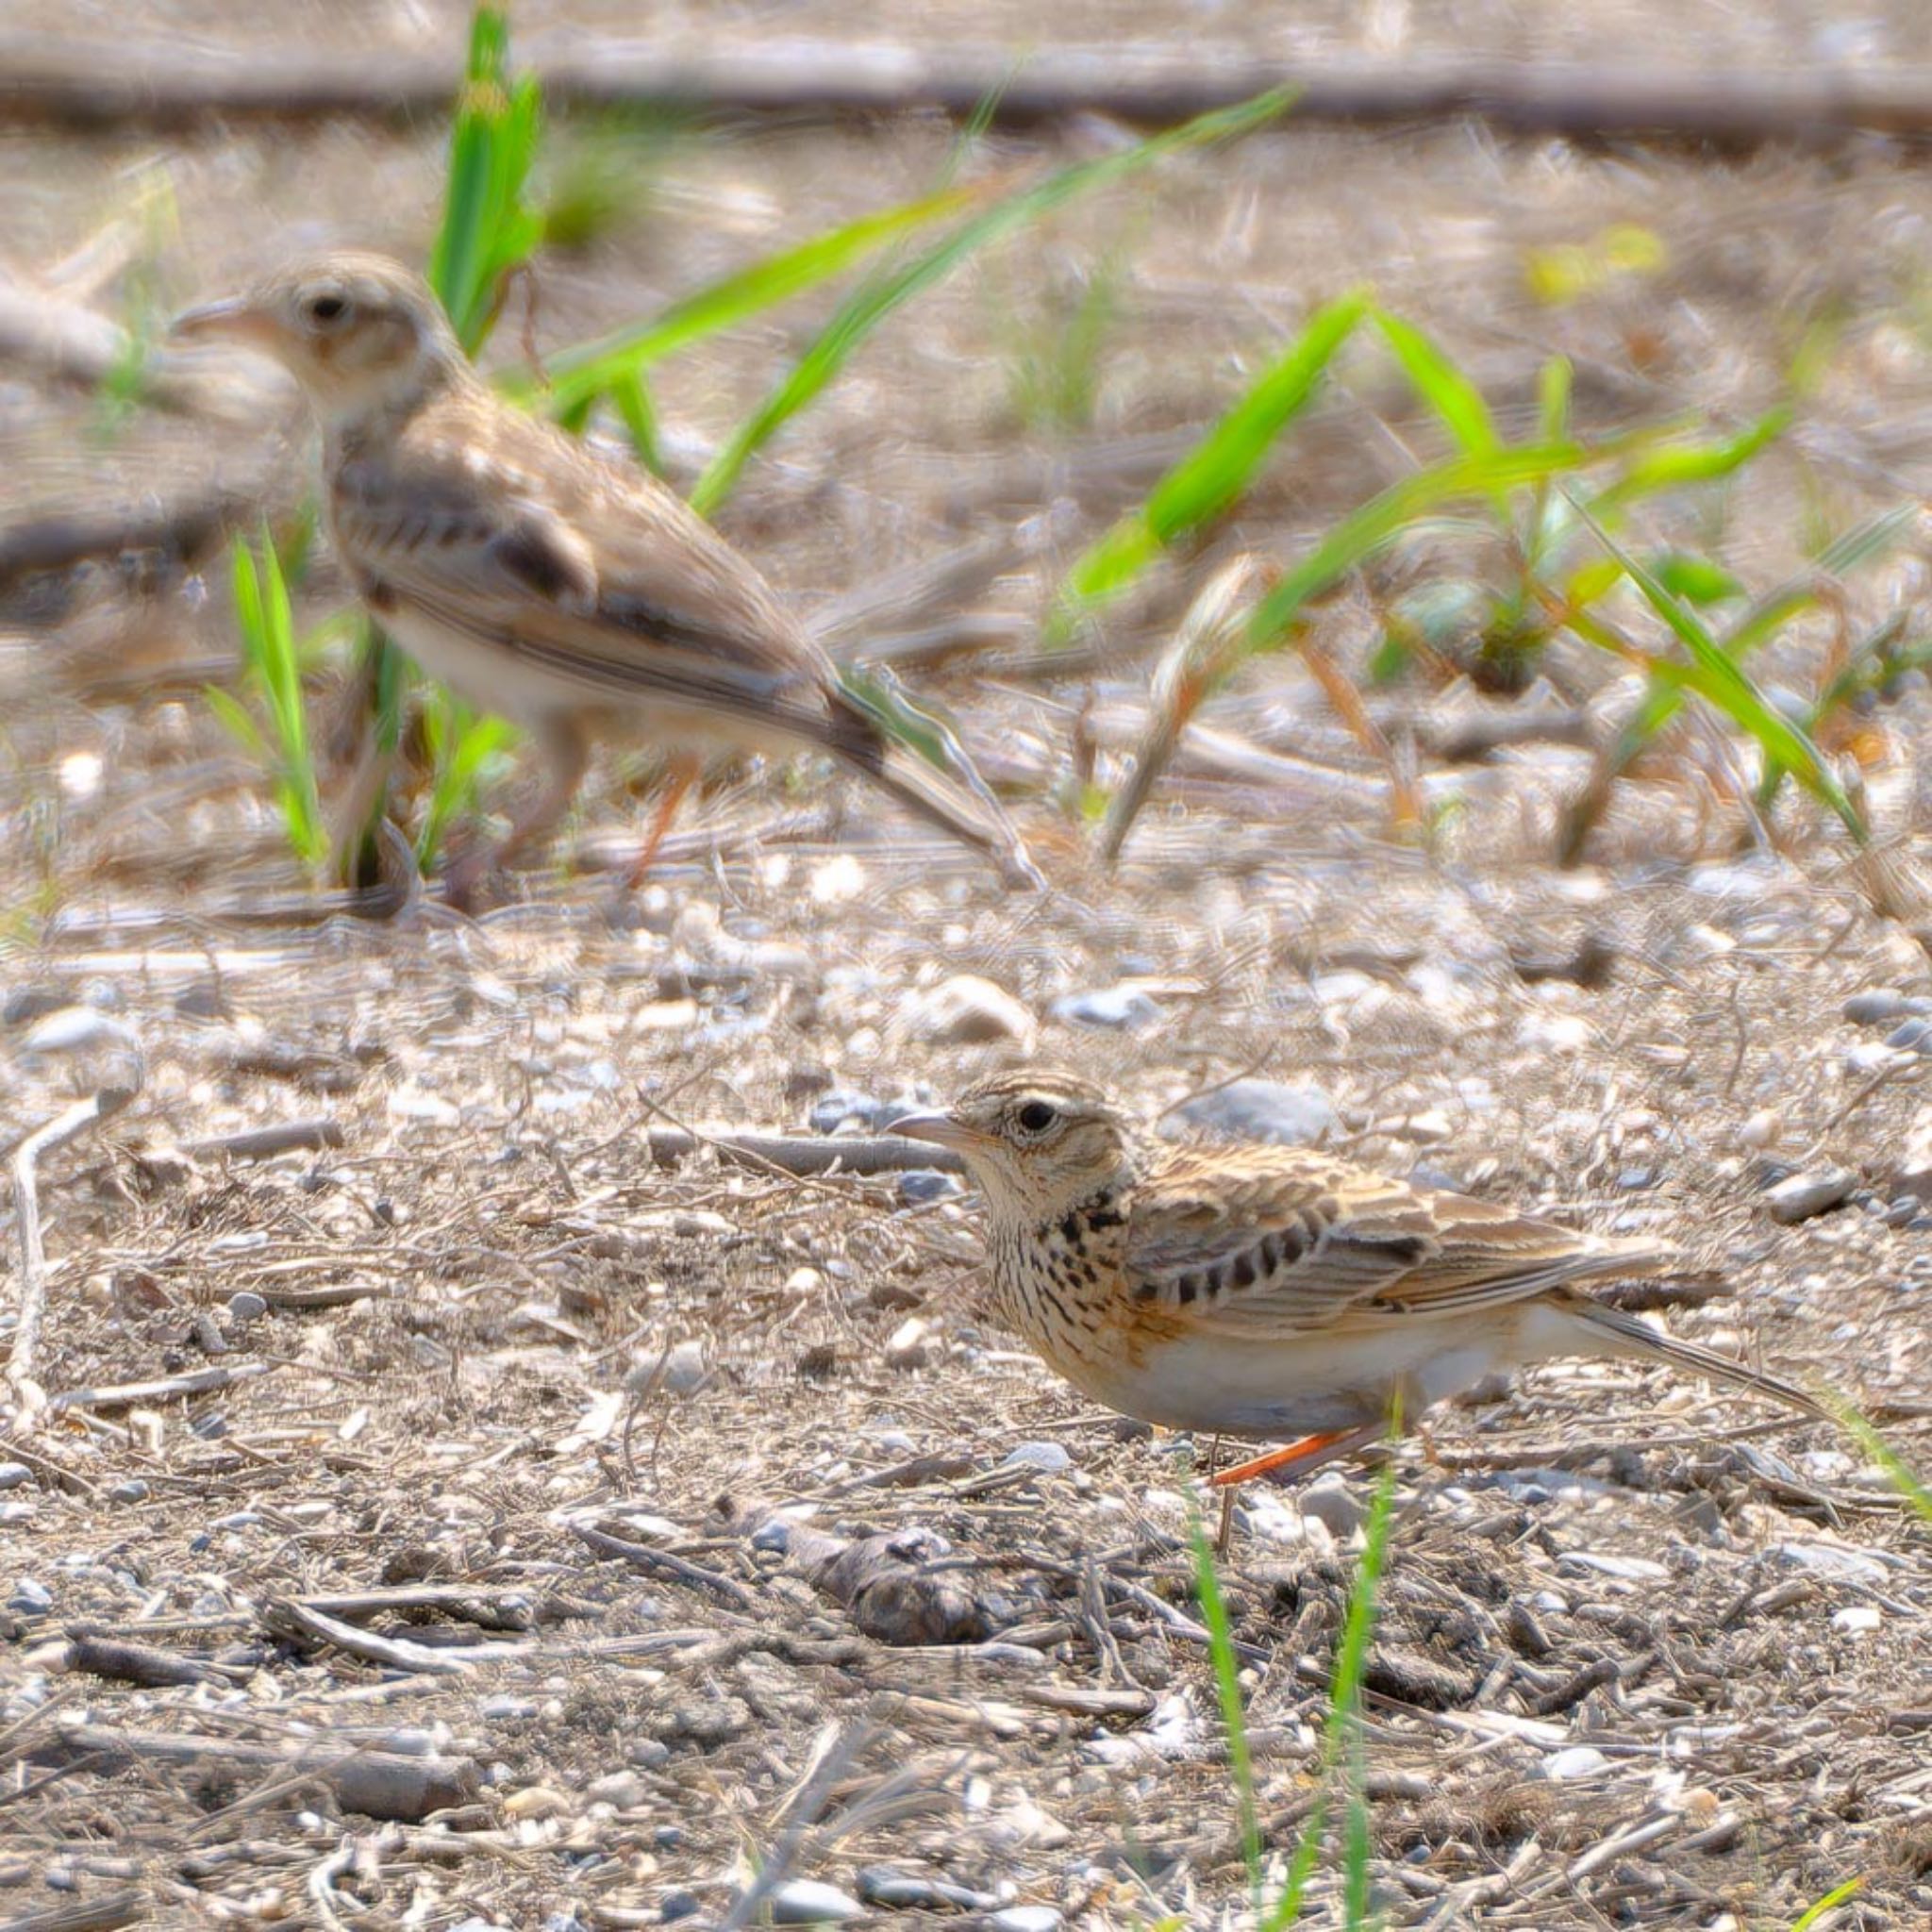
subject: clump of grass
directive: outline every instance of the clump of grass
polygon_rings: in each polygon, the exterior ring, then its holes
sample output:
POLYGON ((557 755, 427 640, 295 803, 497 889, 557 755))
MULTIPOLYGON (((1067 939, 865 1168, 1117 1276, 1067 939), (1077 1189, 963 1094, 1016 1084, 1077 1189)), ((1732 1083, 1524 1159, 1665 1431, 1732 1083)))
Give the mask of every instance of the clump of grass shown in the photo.
POLYGON ((1370 1839, 1361 1719, 1361 1688, 1376 1615, 1379 1584, 1388 1559, 1395 1479, 1392 1460, 1378 1474, 1364 1531, 1364 1543, 1336 1655, 1315 1773, 1319 1790, 1278 1890, 1270 1898, 1267 1851, 1259 1821, 1237 1654, 1211 1548, 1198 1518, 1191 1526, 1196 1591, 1209 1649, 1228 1751, 1240 1833, 1258 1932, 1282 1932, 1299 1918, 1307 1891, 1327 1849, 1330 1809, 1339 1788, 1343 1821, 1337 1854, 1343 1907, 1338 1924, 1351 1932, 1370 1927, 1370 1839))
POLYGON ((1009 354, 1008 385, 1013 414, 1021 425, 1037 432, 1066 432, 1087 430, 1094 424, 1104 365, 1103 348, 1119 316, 1123 273, 1119 257, 1111 254, 1084 274, 1050 288, 1035 306, 1035 311, 1008 332, 1013 342, 1009 354))
POLYGON ((264 527, 258 553, 242 540, 233 546, 231 577, 235 613, 242 646, 244 689, 258 699, 264 714, 261 723, 230 691, 211 687, 205 695, 217 717, 243 747, 274 774, 275 804, 291 848, 306 866, 318 867, 328 855, 329 841, 321 808, 302 687, 303 648, 296 637, 286 580, 271 533, 264 527))
MULTIPOLYGON (((1587 445, 1571 433, 1569 367, 1558 358, 1544 367, 1535 440, 1522 444, 1505 441, 1476 384, 1419 329, 1357 294, 1324 308, 1143 502, 1091 547, 1068 573, 1044 632, 1048 644, 1064 641, 1077 622, 1121 591, 1158 554, 1197 537, 1239 502, 1260 465, 1305 408, 1343 343, 1366 317, 1452 445, 1450 454, 1399 480, 1323 532, 1248 610, 1243 636, 1185 687, 1191 709, 1255 654, 1302 647, 1345 719, 1366 715, 1307 642, 1309 608, 1378 554, 1403 542, 1443 541, 1468 564, 1433 576, 1392 613, 1372 664, 1375 675, 1393 676, 1419 649, 1438 653, 1456 633, 1478 640, 1473 673, 1504 689, 1525 684, 1547 643, 1563 632, 1643 669, 1652 692, 1621 737, 1611 768, 1573 812, 1565 851, 1580 845, 1612 782, 1690 696, 1718 711, 1759 748, 1766 798, 1790 775, 1865 842, 1864 819, 1806 725, 1767 699, 1740 661, 1824 593, 1815 585, 1757 602, 1720 638, 1701 611, 1743 598, 1743 587, 1712 558, 1679 550, 1642 558, 1614 533, 1632 508, 1669 492, 1724 485, 1781 436, 1793 413, 1782 404, 1732 436, 1690 437, 1674 423, 1587 445), (1629 590, 1661 631, 1655 641, 1633 635, 1614 615, 1611 599, 1629 590), (1498 581, 1471 566, 1499 553, 1510 565, 1498 581)), ((1176 740, 1170 694, 1159 691, 1130 784, 1137 805, 1148 795, 1176 740)), ((1856 530, 1821 561, 1824 575, 1864 561, 1904 529, 1904 515, 1856 530)), ((1112 813, 1107 836, 1116 851, 1128 822, 1112 813)))

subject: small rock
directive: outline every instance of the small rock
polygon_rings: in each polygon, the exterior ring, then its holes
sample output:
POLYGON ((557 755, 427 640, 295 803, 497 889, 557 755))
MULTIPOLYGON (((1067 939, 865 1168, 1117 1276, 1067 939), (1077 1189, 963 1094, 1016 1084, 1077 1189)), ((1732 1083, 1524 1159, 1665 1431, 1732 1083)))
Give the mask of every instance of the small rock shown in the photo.
POLYGON ((661 1391, 680 1395, 691 1394, 703 1386, 709 1373, 704 1342, 688 1339, 667 1348, 641 1351, 625 1379, 625 1388, 635 1393, 661 1391))
POLYGON ((503 1801, 503 1808, 507 1816, 516 1820, 538 1820, 565 1815, 575 1809, 572 1798, 559 1789, 535 1784, 509 1793, 503 1801))
POLYGON ((1609 1761, 1600 1750, 1587 1745, 1567 1748, 1557 1752, 1544 1761, 1542 1769, 1546 1776, 1556 1781, 1572 1781, 1595 1775, 1608 1767, 1609 1761))
POLYGON ((1848 1170, 1831 1169, 1792 1174, 1766 1191, 1765 1203, 1774 1220, 1783 1224, 1792 1224, 1841 1206, 1856 1187, 1856 1176, 1848 1170))
POLYGON ((584 1795, 589 1802, 608 1804, 620 1810, 635 1809, 646 1802, 648 1791, 643 1780, 635 1770, 621 1770, 593 1779, 586 1786, 584 1795))
POLYGON ((17 1461, 0 1462, 0 1491, 11 1490, 32 1481, 32 1471, 28 1466, 17 1461))
POLYGON ((1112 1030, 1141 1030, 1158 1023, 1162 1009, 1151 996, 1140 989, 1119 986, 1066 995, 1055 1001, 1050 1009, 1051 1017, 1066 1024, 1112 1030))
POLYGON ((1058 1909, 1043 1906, 1014 1906, 991 1912, 984 1922, 988 1932, 1056 1932, 1063 1924, 1063 1916, 1058 1909))
POLYGON ((150 1492, 149 1485, 140 1478, 130 1478, 112 1485, 108 1491, 108 1501, 119 1504, 134 1504, 146 1500, 150 1492))
POLYGON ((668 1852, 679 1849, 685 1840, 682 1829, 675 1824, 660 1824, 654 1829, 652 1836, 653 1846, 656 1850, 668 1852))
POLYGON ((928 1324, 914 1315, 905 1320, 888 1340, 883 1352, 886 1365, 896 1370, 908 1371, 924 1366, 928 1358, 928 1342, 932 1332, 928 1324))
POLYGON ((1874 1025, 1893 1022, 1908 1014, 1926 1010, 1926 1002, 1912 999, 1893 989, 1867 989, 1852 995, 1845 1000, 1841 1010, 1844 1020, 1855 1024, 1874 1025))
MULTIPOLYGON (((859 1090, 840 1088, 832 1090, 814 1102, 808 1117, 813 1132, 830 1135, 851 1123, 868 1131, 882 1126, 888 1105, 875 1096, 859 1090)), ((891 1110, 895 1113, 907 1110, 894 1103, 891 1110)))
POLYGON ((1049 1474, 1064 1473, 1074 1467, 1074 1458, 1064 1445, 1056 1441, 1030 1441, 1017 1445, 1003 1460, 1001 1466, 1007 1468, 1026 1468, 1049 1474))
POLYGON ((1932 1056, 1932 1018, 1916 1017, 1906 1020, 1888 1035, 1885 1043, 1890 1048, 1924 1056, 1932 1056))
POLYGON ((660 1921, 666 1924, 696 1916, 702 1909, 702 1903, 695 1894, 687 1890, 679 1889, 666 1893, 659 1901, 658 1909, 660 1921))
POLYGON ((54 1607, 53 1595, 46 1587, 33 1577, 20 1577, 16 1582, 8 1602, 8 1607, 26 1616, 38 1616, 47 1614, 54 1607))
POLYGON ((1037 1030, 1032 1015, 1017 998, 991 981, 979 975, 962 974, 948 978, 905 1001, 898 1017, 899 1028, 909 1038, 936 1044, 968 1044, 1015 1041, 1030 1045, 1037 1030))
POLYGON ((1311 1517, 1323 1524, 1339 1541, 1344 1541, 1362 1526, 1367 1513, 1340 1474, 1321 1474, 1305 1489, 1300 1499, 1300 1508, 1305 1518, 1311 1517))
POLYGON ((857 1881, 859 1897, 867 1903, 888 1909, 934 1909, 943 1907, 958 1910, 985 1912, 997 1907, 997 1896, 957 1884, 903 1874, 884 1866, 861 1869, 857 1881))
POLYGON ((865 1908, 860 1902, 832 1885, 811 1880, 793 1880, 780 1886, 769 1896, 768 1907, 773 1924, 809 1924, 848 1922, 864 1916, 865 1908))
POLYGON ((952 1174, 931 1169, 915 1169, 902 1172, 897 1178, 896 1191, 901 1201, 908 1206, 923 1205, 962 1192, 961 1181, 952 1174))
POLYGON ((1669 1572, 1664 1564, 1648 1558, 1582 1551, 1563 1552, 1557 1558, 1558 1570, 1568 1573, 1584 1571, 1630 1581, 1661 1581, 1668 1578, 1669 1572))
POLYGON ((1910 1227, 1917 1219, 1923 1207, 1916 1196, 1907 1194, 1897 1197, 1887 1206, 1884 1216, 1886 1224, 1894 1229, 1910 1227))
POLYGON ((58 1054, 108 1046, 139 1051, 140 1038, 131 1027, 90 1006, 70 1006, 44 1015, 31 1028, 22 1042, 22 1051, 30 1054, 58 1054))
POLYGON ((1334 1105, 1321 1088, 1245 1077, 1189 1100, 1177 1110, 1181 1119, 1195 1127, 1228 1138, 1287 1145, 1313 1144, 1341 1126, 1334 1105))
POLYGON ((1876 1606, 1867 1605, 1847 1606, 1834 1613, 1831 1620, 1833 1628, 1846 1635, 1865 1635, 1875 1631, 1881 1626, 1883 1620, 1882 1612, 1876 1606))
POLYGON ((30 984, 14 989, 0 1005, 0 1023, 9 1026, 25 1025, 72 1005, 72 995, 67 988, 55 984, 30 984))
POLYGON ((1746 1149, 1760 1151, 1775 1145, 1783 1131, 1782 1116, 1774 1109, 1765 1108, 1755 1112, 1742 1123, 1737 1133, 1738 1143, 1746 1149))

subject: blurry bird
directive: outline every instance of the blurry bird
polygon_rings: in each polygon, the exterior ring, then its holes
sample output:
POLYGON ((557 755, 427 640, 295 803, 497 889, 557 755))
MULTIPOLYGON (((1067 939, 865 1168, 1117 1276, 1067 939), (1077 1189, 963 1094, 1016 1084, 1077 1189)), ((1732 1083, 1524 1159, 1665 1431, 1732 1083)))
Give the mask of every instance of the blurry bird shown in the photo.
POLYGON ((1303 1439, 1214 1476, 1224 1486, 1287 1466, 1301 1473, 1365 1447, 1385 1433, 1394 1404, 1407 1421, 1496 1372, 1564 1356, 1607 1356, 1654 1359, 1774 1398, 1812 1417, 1828 1412, 1794 1383, 1660 1331, 1570 1285, 1591 1277, 1664 1273, 1675 1259, 1669 1247, 1646 1240, 1600 1238, 1469 1197, 1412 1186, 1316 1151, 1257 1144, 1184 1150, 1144 1137, 1102 1088, 1072 1074, 1027 1069, 972 1086, 950 1110, 902 1116, 890 1130, 958 1151, 983 1192, 994 1314, 1080 1391, 1112 1408, 1161 1426, 1248 1438, 1303 1439))
POLYGON ((543 838, 569 805, 597 739, 652 741, 670 758, 667 791, 632 877, 641 877, 708 747, 826 752, 1000 865, 1009 881, 1037 885, 1040 877, 998 808, 891 739, 841 688, 832 664, 754 568, 665 486, 496 396, 475 373, 425 282, 381 256, 338 251, 292 263, 242 295, 187 311, 174 325, 177 338, 232 340, 278 358, 303 388, 324 429, 328 523, 339 553, 369 609, 425 668, 478 708, 505 716, 532 734, 548 779, 492 856, 497 865, 543 838))

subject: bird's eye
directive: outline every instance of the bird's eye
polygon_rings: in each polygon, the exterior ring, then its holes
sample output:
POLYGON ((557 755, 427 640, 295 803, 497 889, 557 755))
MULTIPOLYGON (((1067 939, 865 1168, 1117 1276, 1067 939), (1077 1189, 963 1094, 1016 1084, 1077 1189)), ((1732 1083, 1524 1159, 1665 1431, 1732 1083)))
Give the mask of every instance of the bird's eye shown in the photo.
POLYGON ((1055 1122, 1057 1115, 1055 1108, 1043 1101, 1032 1100, 1021 1107, 1016 1117, 1018 1125, 1025 1132, 1036 1135, 1045 1132, 1055 1122))
POLYGON ((311 323, 326 326, 341 321, 347 312, 348 303, 343 296, 334 293, 322 293, 309 298, 306 305, 306 315, 311 323))

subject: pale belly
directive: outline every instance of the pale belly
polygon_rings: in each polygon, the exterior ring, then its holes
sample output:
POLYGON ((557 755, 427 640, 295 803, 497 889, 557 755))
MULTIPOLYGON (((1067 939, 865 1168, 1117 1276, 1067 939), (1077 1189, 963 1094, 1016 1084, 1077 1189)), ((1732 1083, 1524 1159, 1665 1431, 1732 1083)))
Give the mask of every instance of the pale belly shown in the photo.
POLYGON ((1261 1440, 1281 1440, 1373 1424, 1387 1416, 1392 1397, 1400 1393, 1407 1421, 1492 1374, 1533 1360, 1579 1351, 1576 1332, 1562 1316, 1531 1304, 1520 1310, 1488 1310, 1475 1320, 1412 1320, 1365 1332, 1265 1339, 1212 1333, 1176 1336, 1141 1350, 1138 1360, 1124 1348, 1088 1358, 1057 1350, 1048 1359, 1084 1392, 1116 1410, 1165 1427, 1261 1440))

